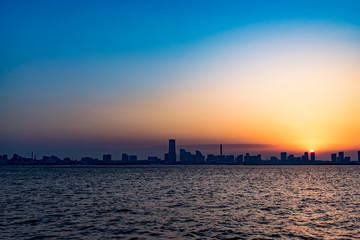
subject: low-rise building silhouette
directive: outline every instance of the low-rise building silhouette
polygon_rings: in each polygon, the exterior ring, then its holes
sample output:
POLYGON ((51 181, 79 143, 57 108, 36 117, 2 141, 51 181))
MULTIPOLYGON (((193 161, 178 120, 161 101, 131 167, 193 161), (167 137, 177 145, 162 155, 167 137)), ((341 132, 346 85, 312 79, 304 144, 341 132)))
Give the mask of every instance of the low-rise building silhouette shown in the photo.
POLYGON ((124 163, 128 163, 129 162, 129 158, 128 154, 124 153, 122 155, 122 162, 124 163))
POLYGON ((104 154, 103 157, 103 161, 106 162, 111 162, 112 158, 111 154, 104 154))

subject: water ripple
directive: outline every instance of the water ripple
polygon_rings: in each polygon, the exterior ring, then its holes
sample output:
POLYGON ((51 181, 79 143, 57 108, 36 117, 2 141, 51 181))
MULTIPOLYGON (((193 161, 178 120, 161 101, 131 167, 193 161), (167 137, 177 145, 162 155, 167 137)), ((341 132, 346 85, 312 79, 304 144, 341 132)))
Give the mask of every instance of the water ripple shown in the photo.
POLYGON ((0 239, 7 239, 179 239, 360 239, 360 231, 358 224, 360 220, 360 166, 155 166, 134 167, 116 166, 77 167, 55 166, 0 166, 0 203, 2 207, 0 211, 0 239))

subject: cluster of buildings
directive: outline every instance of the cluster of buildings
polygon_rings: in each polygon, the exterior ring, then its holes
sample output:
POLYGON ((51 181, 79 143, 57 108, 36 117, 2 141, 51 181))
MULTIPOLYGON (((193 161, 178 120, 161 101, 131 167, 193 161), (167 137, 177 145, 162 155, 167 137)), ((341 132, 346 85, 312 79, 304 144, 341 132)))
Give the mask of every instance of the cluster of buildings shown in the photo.
MULTIPOLYGON (((331 154, 331 162, 334 164, 350 164, 351 160, 349 156, 344 156, 344 152, 339 152, 337 157, 337 153, 331 154)), ((360 163, 360 151, 358 151, 358 160, 360 163)))
MULTIPOLYGON (((297 157, 292 154, 288 155, 287 152, 281 152, 280 155, 280 159, 274 156, 270 157, 270 160, 264 161, 269 163, 268 164, 286 164, 290 165, 303 164, 319 164, 319 162, 315 158, 315 153, 314 151, 310 151, 310 157, 308 152, 304 152, 304 153, 301 157, 297 157)), ((322 161, 320 162, 320 163, 324 162, 322 161)))
POLYGON ((315 153, 312 149, 310 153, 306 152, 301 156, 295 156, 286 152, 280 152, 280 158, 272 155, 269 159, 263 160, 261 154, 253 155, 246 153, 245 155, 241 154, 236 156, 232 155, 223 155, 223 147, 220 143, 219 154, 217 155, 213 154, 203 155, 200 151, 196 150, 195 154, 189 152, 184 149, 180 149, 178 158, 176 151, 176 144, 175 139, 169 139, 168 152, 164 154, 164 159, 161 159, 156 156, 150 156, 144 160, 139 160, 136 155, 129 155, 123 152, 121 160, 113 160, 111 154, 104 154, 102 160, 95 158, 85 157, 80 160, 76 160, 68 158, 61 159, 55 156, 45 156, 41 159, 37 160, 32 154, 31 158, 25 158, 15 154, 10 160, 6 154, 0 156, 0 165, 144 165, 148 164, 155 165, 164 164, 173 165, 177 164, 186 165, 199 165, 208 164, 212 165, 216 164, 231 165, 300 165, 323 164, 360 164, 360 151, 358 151, 358 161, 351 161, 350 156, 345 156, 343 152, 331 154, 331 161, 322 161, 316 160, 315 153))

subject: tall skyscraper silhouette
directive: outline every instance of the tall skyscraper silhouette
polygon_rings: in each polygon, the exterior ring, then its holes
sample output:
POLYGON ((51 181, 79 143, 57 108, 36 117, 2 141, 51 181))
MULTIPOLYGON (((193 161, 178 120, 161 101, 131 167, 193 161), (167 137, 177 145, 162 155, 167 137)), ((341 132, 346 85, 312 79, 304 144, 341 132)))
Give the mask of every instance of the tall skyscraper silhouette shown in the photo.
POLYGON ((222 144, 220 144, 220 156, 222 156, 223 155, 222 150, 222 144))
POLYGON ((339 152, 338 155, 339 153, 338 162, 338 163, 343 164, 345 160, 344 153, 345 152, 339 152))
POLYGON ((304 152, 304 160, 307 161, 309 160, 309 153, 308 152, 304 152))
POLYGON ((360 151, 358 151, 358 162, 360 162, 360 151))
POLYGON ((176 150, 175 139, 169 139, 169 146, 168 157, 168 161, 171 163, 175 163, 176 161, 176 150))
POLYGON ((315 162, 315 153, 313 150, 311 153, 310 151, 310 156, 311 162, 315 162))

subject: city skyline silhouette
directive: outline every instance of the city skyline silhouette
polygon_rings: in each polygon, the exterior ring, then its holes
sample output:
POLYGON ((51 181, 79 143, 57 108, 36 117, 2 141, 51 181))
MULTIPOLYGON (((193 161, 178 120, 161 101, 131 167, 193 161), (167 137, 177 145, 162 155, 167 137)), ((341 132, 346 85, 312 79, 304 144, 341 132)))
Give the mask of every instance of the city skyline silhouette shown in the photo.
POLYGON ((23 157, 16 153, 11 157, 6 154, 0 154, 0 165, 80 165, 154 165, 208 165, 226 165, 355 165, 360 164, 360 150, 356 152, 358 158, 352 161, 350 156, 345 155, 344 151, 331 154, 329 160, 321 160, 317 159, 315 150, 305 151, 302 155, 298 156, 287 152, 281 152, 278 157, 273 155, 265 157, 260 154, 254 154, 252 155, 248 152, 236 155, 230 154, 224 154, 223 149, 223 144, 218 145, 218 153, 204 154, 200 150, 195 150, 195 154, 181 147, 177 152, 176 139, 169 139, 168 151, 163 154, 163 158, 153 155, 147 156, 147 158, 141 159, 135 154, 122 153, 121 159, 116 159, 109 153, 102 155, 102 159, 95 158, 90 156, 82 157, 81 159, 77 159, 66 157, 62 159, 54 155, 48 156, 43 156, 38 160, 32 151, 31 158, 23 157))

